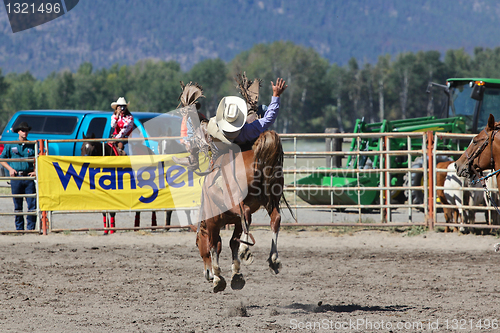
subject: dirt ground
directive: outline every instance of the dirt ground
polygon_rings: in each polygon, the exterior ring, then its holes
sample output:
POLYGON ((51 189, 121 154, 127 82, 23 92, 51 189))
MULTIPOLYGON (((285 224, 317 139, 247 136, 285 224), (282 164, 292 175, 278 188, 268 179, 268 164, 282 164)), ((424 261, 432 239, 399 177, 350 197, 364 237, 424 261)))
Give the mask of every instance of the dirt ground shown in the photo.
MULTIPOLYGON (((2 332, 301 332, 343 331, 356 332, 479 331, 479 326, 499 327, 500 257, 492 248, 499 240, 493 236, 458 235, 429 232, 410 237, 407 233, 380 231, 362 231, 340 234, 334 230, 307 231, 301 230, 281 231, 278 245, 283 268, 277 276, 268 269, 266 261, 271 242, 271 231, 257 228, 252 231, 257 242, 253 248, 254 264, 241 268, 247 283, 243 290, 234 291, 229 288, 215 295, 202 273, 203 265, 195 244, 195 233, 186 231, 156 232, 120 232, 106 237, 96 232, 41 235, 1 235, 0 306, 0 326, 2 332)), ((222 274, 230 280, 229 231, 223 231, 222 274)))

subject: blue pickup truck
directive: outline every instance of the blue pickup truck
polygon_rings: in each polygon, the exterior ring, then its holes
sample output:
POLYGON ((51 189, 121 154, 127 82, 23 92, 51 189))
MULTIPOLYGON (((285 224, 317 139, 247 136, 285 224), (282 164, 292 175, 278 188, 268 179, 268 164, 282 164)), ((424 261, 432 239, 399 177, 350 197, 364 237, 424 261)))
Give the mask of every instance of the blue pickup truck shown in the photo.
MULTIPOLYGON (((11 130, 22 122, 27 122, 32 128, 28 136, 28 140, 34 140, 43 139, 52 140, 83 139, 83 135, 90 135, 94 133, 96 138, 109 138, 113 130, 110 125, 113 112, 74 110, 31 110, 16 112, 7 124, 2 134, 1 141, 18 141, 18 134, 11 130)), ((169 114, 140 112, 132 112, 134 119, 134 128, 138 129, 144 138, 168 136, 179 136, 181 120, 179 116, 169 114)), ((80 156, 81 142, 54 142, 49 144, 49 155, 80 156)), ((162 143, 154 140, 146 140, 145 144, 156 154, 162 153, 162 143)))

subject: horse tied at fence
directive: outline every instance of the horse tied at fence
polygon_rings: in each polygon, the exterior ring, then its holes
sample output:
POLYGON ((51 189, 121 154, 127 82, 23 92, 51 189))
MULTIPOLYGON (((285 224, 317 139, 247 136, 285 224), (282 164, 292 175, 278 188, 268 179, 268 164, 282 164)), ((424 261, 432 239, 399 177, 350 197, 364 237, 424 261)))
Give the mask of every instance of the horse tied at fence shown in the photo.
MULTIPOLYGON (((466 150, 455 163, 458 176, 473 179, 475 176, 483 185, 487 189, 485 178, 496 177, 498 182, 500 162, 500 146, 498 143, 500 139, 495 140, 495 137, 500 130, 500 122, 495 122, 494 116, 490 113, 486 127, 478 134, 474 137, 466 150), (482 177, 481 172, 490 169, 492 170, 486 177, 482 177)), ((500 249, 500 242, 494 246, 497 253, 500 249)), ((492 203, 495 207, 498 214, 498 208, 493 200, 492 203)))
POLYGON ((252 263, 253 257, 248 248, 255 242, 248 230, 251 223, 251 215, 263 205, 271 218, 270 224, 273 235, 268 263, 273 272, 277 274, 281 266, 277 249, 277 242, 281 219, 279 203, 283 195, 284 178, 283 173, 283 151, 280 139, 277 133, 273 131, 266 131, 260 135, 253 145, 252 149, 237 153, 230 151, 218 157, 214 162, 214 168, 205 178, 203 186, 200 213, 200 220, 196 240, 196 244, 204 263, 204 275, 207 280, 213 280, 213 292, 224 291, 226 284, 225 280, 222 276, 219 264, 219 257, 222 248, 220 229, 229 224, 234 224, 234 230, 230 242, 230 246, 232 253, 232 270, 231 287, 236 290, 244 288, 245 281, 240 271, 241 258, 246 263, 252 263), (242 194, 240 199, 238 193, 242 194), (253 242, 249 243, 250 238, 253 242), (229 194, 231 198, 227 199, 229 194))

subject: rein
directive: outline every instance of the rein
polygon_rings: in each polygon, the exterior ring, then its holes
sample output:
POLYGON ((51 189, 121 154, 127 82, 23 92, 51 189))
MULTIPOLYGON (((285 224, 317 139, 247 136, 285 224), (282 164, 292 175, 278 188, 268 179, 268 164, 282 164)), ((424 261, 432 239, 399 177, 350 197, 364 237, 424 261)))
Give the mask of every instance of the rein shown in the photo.
MULTIPOLYGON (((468 156, 467 152, 465 152, 467 157, 467 162, 466 162, 469 168, 475 171, 476 175, 478 175, 477 171, 473 168, 472 164, 473 164, 475 159, 480 156, 485 149, 489 142, 489 136, 488 136, 479 148, 475 150, 472 156, 468 156)), ((493 154, 493 144, 489 145, 491 148, 491 163, 492 167, 494 165, 493 154)), ((492 143, 495 135, 497 131, 493 131, 492 134, 491 139, 492 143)), ((488 133, 485 131, 484 129, 485 133, 488 133)))

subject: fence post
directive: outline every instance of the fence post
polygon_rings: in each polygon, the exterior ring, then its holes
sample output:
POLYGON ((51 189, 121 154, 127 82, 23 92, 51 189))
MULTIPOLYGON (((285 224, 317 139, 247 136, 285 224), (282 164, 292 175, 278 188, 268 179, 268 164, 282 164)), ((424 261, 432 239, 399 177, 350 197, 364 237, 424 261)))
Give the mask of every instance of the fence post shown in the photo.
MULTIPOLYGON (((43 235, 47 235, 48 224, 47 221, 47 213, 46 211, 42 211, 42 233, 43 235)), ((38 156, 45 155, 46 155, 46 152, 43 140, 38 140, 39 148, 39 152, 38 156)), ((37 207, 39 210, 39 202, 37 202, 37 207)), ((37 173, 37 178, 38 176, 38 171, 37 173)), ((37 197, 38 199, 38 194, 37 197)))
POLYGON ((434 136, 432 131, 427 131, 427 157, 426 157, 428 161, 427 165, 428 171, 428 190, 427 188, 428 194, 428 215, 426 219, 427 221, 427 225, 430 230, 433 230, 434 226, 434 178, 433 165, 434 143, 434 136))
MULTIPOLYGON (((327 152, 334 151, 342 151, 342 147, 343 139, 341 138, 331 138, 327 137, 325 140, 326 150, 327 152)), ((329 168, 335 167, 340 169, 342 166, 342 156, 338 155, 327 155, 326 158, 326 167, 329 168)), ((340 133, 339 128, 326 128, 324 133, 340 133)))

